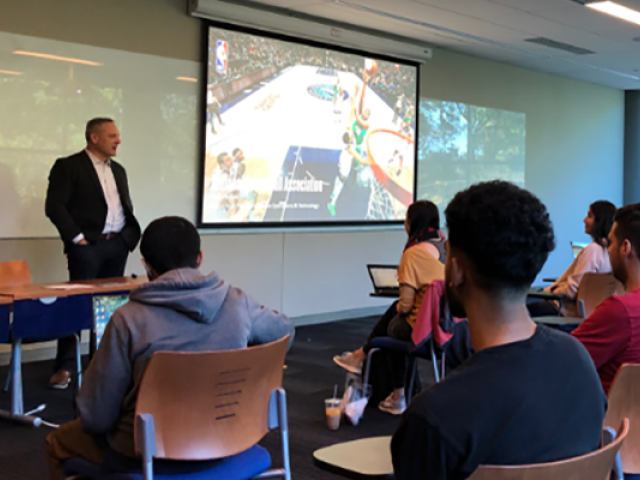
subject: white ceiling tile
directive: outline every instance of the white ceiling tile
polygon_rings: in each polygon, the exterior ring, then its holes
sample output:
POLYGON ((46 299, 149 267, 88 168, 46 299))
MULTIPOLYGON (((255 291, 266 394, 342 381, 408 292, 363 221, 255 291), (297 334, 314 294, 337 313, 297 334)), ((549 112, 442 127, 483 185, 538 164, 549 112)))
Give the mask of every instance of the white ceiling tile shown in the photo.
POLYGON ((266 5, 274 7, 296 9, 308 5, 316 3, 323 3, 323 0, 251 0, 256 3, 260 3, 266 5))
MULTIPOLYGON (((358 5, 408 19, 403 21, 337 4, 332 0, 255 0, 263 4, 289 9, 343 23, 352 24, 401 36, 477 56, 619 88, 639 88, 635 81, 630 81, 616 75, 588 68, 588 65, 626 72, 635 68, 636 58, 640 64, 640 43, 631 41, 632 37, 640 37, 640 28, 593 11, 567 0, 393 0, 340 0, 348 4, 358 5), (595 51, 596 55, 579 56, 523 41, 524 39, 539 36, 595 51), (435 27, 417 25, 411 21, 418 21, 435 27)), ((618 0, 633 8, 640 8, 640 0, 618 0)))
POLYGON ((528 12, 538 12, 561 7, 566 4, 568 0, 489 0, 493 3, 509 7, 528 12))
MULTIPOLYGON (((537 12, 536 15, 560 24, 590 32, 597 32, 614 30, 632 24, 616 18, 577 4, 573 5, 570 4, 564 7, 545 11, 537 12)), ((636 28, 640 29, 637 25, 636 28)))

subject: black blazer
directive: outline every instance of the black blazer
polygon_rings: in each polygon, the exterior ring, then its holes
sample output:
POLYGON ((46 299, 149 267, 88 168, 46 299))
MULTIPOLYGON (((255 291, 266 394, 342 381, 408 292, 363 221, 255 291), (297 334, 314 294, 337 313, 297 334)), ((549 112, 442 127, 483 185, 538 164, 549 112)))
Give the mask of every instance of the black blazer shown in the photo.
MULTIPOLYGON (((58 230, 65 246, 66 253, 73 244, 73 239, 81 233, 89 243, 97 241, 104 228, 108 210, 102 187, 92 161, 85 150, 71 156, 57 160, 50 172, 45 208, 45 213, 58 230)), ((130 252, 134 250, 141 236, 141 229, 133 213, 133 208, 129 192, 126 171, 119 163, 111 160, 111 166, 126 219, 126 223, 121 232, 122 237, 130 252)))

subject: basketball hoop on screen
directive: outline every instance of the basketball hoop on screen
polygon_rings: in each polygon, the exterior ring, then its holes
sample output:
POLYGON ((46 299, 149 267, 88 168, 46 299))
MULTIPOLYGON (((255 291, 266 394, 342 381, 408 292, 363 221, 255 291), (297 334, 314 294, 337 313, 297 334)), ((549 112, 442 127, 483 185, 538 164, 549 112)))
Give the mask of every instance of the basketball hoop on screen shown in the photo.
POLYGON ((394 198, 407 208, 413 201, 413 193, 408 189, 413 187, 413 178, 408 186, 403 183, 400 178, 396 179, 392 179, 388 172, 383 167, 380 161, 383 154, 389 155, 390 152, 373 151, 371 139, 376 135, 380 136, 385 134, 394 136, 410 145, 414 144, 414 139, 409 136, 397 131, 388 129, 381 128, 370 131, 366 138, 367 150, 367 160, 366 164, 370 166, 377 182, 394 198))

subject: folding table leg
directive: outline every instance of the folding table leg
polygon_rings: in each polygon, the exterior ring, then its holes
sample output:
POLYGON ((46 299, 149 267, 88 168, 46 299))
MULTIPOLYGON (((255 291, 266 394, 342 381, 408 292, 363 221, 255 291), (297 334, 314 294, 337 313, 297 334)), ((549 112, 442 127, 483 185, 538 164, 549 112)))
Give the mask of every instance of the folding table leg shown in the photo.
POLYGON ((13 355, 11 355, 9 368, 7 374, 4 387, 3 389, 4 393, 9 392, 12 379, 13 359, 13 355))
POLYGON ((82 368, 80 348, 81 342, 79 333, 74 334, 75 344, 76 365, 77 385, 77 389, 79 390, 81 386, 82 378, 82 368))
POLYGON ((21 371, 21 339, 14 339, 12 343, 11 360, 11 413, 14 415, 21 415, 24 413, 22 384, 21 371))
MULTIPOLYGON (((0 410, 0 418, 29 424, 37 427, 42 424, 41 418, 24 413, 21 368, 21 339, 14 339, 12 343, 11 362, 10 372, 11 378, 10 386, 11 394, 11 411, 0 410)), ((43 409, 39 407, 36 411, 43 409)))

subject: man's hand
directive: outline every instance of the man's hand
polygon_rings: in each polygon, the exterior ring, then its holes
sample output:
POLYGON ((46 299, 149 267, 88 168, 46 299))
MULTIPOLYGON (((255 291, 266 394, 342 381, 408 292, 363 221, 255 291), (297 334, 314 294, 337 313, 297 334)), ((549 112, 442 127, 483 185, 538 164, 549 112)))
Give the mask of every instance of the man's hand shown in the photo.
POLYGON ((81 240, 76 244, 81 245, 85 246, 90 244, 85 240, 87 239, 83 239, 81 240))

